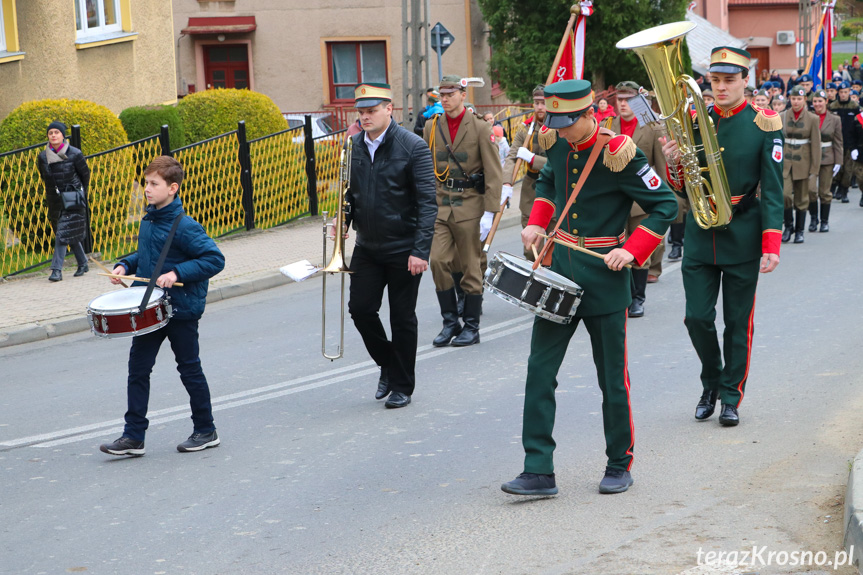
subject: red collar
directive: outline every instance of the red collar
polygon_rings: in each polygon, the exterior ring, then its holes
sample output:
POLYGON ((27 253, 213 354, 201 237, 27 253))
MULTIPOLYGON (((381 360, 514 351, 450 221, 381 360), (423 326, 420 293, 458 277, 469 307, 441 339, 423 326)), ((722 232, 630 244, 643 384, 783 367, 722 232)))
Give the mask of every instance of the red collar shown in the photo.
POLYGON ((599 123, 595 123, 595 128, 593 132, 587 139, 580 142, 574 144, 570 143, 571 148, 575 151, 582 151, 587 149, 593 146, 597 139, 599 131, 599 123))
POLYGON ((714 109, 718 115, 722 118, 728 118, 733 116, 737 114, 743 110, 748 105, 745 99, 738 105, 734 108, 727 111, 722 109, 718 104, 714 104, 714 109))

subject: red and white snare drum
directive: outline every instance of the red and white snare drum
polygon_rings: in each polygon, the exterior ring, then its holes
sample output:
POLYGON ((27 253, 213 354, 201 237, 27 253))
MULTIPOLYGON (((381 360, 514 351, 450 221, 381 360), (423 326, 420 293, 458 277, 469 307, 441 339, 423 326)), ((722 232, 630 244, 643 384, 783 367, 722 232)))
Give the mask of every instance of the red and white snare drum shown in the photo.
POLYGON ((146 334, 158 330, 166 325, 173 313, 169 296, 161 288, 154 288, 143 314, 139 312, 139 307, 147 287, 139 286, 104 294, 91 301, 88 306, 88 316, 93 333, 98 336, 109 338, 129 337, 146 334))

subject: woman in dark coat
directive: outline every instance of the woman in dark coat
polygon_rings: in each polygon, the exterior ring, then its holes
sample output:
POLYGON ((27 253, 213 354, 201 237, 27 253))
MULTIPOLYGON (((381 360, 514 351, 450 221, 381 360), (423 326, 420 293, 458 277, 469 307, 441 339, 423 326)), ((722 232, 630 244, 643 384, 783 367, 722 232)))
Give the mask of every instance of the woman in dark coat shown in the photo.
POLYGON ((69 145, 66 141, 66 126, 62 122, 54 121, 47 128, 48 144, 46 149, 39 154, 37 163, 42 178, 45 184, 46 196, 50 222, 57 238, 51 265, 50 282, 62 281, 62 269, 68 245, 72 247, 78 266, 74 276, 80 276, 89 271, 82 242, 86 234, 86 205, 65 211, 60 192, 83 189, 85 203, 90 179, 90 172, 82 151, 69 145))

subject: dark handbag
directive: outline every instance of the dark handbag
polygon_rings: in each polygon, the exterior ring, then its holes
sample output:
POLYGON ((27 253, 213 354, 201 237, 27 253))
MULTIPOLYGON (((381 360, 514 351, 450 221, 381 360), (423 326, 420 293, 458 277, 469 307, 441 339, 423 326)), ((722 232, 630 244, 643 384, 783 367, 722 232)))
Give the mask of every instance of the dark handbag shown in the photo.
POLYGON ((63 209, 67 211, 72 210, 79 210, 85 208, 85 197, 83 188, 76 189, 72 188, 64 191, 57 190, 62 202, 63 209))

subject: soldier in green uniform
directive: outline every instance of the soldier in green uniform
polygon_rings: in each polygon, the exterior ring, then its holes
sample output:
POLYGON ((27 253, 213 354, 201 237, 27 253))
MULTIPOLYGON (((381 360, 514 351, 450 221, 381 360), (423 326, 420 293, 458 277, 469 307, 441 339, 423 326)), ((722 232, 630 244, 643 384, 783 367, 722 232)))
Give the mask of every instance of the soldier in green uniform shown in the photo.
POLYGON ((796 87, 791 90, 789 97, 791 107, 781 114, 784 143, 784 167, 783 171, 784 185, 784 229, 781 239, 782 243, 789 242, 793 230, 795 243, 803 243, 805 221, 809 204, 809 194, 810 180, 814 183, 819 171, 821 158, 819 120, 818 116, 806 109, 806 91, 801 87, 796 87), (796 223, 793 221, 796 210, 796 223))
POLYGON ((817 186, 810 187, 809 200, 810 223, 809 232, 819 231, 819 202, 820 204, 820 232, 829 232, 829 216, 832 199, 832 195, 830 191, 832 180, 840 170, 843 159, 843 139, 841 122, 838 117, 827 110, 829 95, 823 91, 819 91, 813 98, 813 107, 815 114, 819 117, 820 131, 820 144, 821 158, 817 186))
POLYGON ((592 106, 594 95, 587 80, 560 81, 545 88, 548 127, 559 130, 559 140, 548 149, 548 160, 537 181, 535 201, 527 227, 521 232, 524 246, 536 245, 555 212, 561 220, 558 237, 605 254, 604 261, 559 245, 553 253, 551 269, 579 284, 584 290, 583 298, 571 323, 563 325, 538 317, 534 323, 527 374, 523 418, 524 473, 501 486, 504 492, 520 495, 549 495, 557 493, 553 463, 556 378, 570 340, 583 320, 590 336, 599 385, 603 398, 603 418, 606 441, 607 467, 599 488, 601 493, 625 492, 633 482, 629 471, 633 457, 633 426, 626 352, 626 318, 631 299, 629 270, 623 266, 631 261, 641 266, 654 251, 677 212, 677 203, 669 189, 628 136, 617 136, 597 124, 592 106), (650 214, 624 242, 624 229, 634 200, 650 214), (580 177, 589 178, 567 213, 561 213, 580 177), (595 152, 601 156, 587 176, 581 174, 598 141, 605 144, 595 152))
MULTIPOLYGON (((755 293, 759 274, 773 271, 779 263, 780 230, 783 214, 783 141, 780 115, 774 111, 754 108, 746 103, 743 94, 750 63, 749 53, 738 48, 720 47, 713 50, 711 57, 711 84, 717 102, 708 112, 715 126, 727 174, 734 211, 732 220, 726 228, 703 229, 696 224, 691 211, 686 223, 687 248, 684 254, 681 270, 686 299, 685 324, 702 365, 701 378, 703 392, 696 409, 695 419, 706 419, 714 413, 717 397, 721 399, 722 409, 719 420, 722 425, 733 426, 739 423, 738 409, 744 394, 752 345, 755 293), (721 287, 723 296, 724 336, 724 367, 715 324, 717 298, 721 287)), ((683 173, 676 142, 672 140, 662 147, 670 166, 670 183, 678 190, 684 189, 683 173)))
POLYGON ((495 213, 499 211, 502 182, 502 174, 499 152, 491 125, 467 110, 465 104, 467 81, 459 76, 449 75, 443 77, 439 90, 444 114, 439 114, 426 121, 423 137, 431 149, 434 165, 438 210, 430 258, 430 264, 443 319, 443 329, 433 342, 436 347, 449 345, 464 346, 479 343, 479 327, 482 299, 482 278, 480 264, 480 226, 490 226, 495 213), (462 271, 461 287, 465 293, 463 328, 459 318, 452 271, 462 271), (457 257, 460 264, 457 270, 454 264, 457 257))

